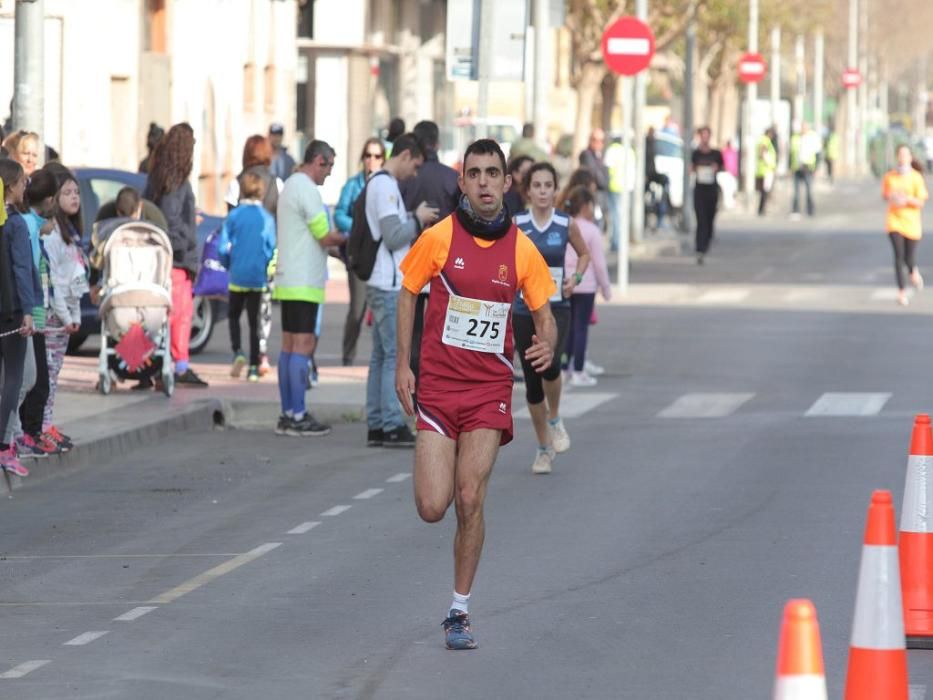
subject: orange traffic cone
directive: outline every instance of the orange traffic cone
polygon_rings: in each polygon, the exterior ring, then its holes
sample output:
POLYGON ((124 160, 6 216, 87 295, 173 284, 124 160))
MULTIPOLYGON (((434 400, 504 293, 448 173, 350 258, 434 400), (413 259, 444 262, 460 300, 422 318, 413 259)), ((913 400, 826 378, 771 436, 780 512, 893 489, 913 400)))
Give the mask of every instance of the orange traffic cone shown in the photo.
POLYGON ((908 700, 907 656, 905 647, 904 620, 897 556, 895 522, 892 496, 889 491, 875 490, 869 508, 860 568, 846 684, 845 700, 908 700))
POLYGON ((933 432, 930 415, 920 414, 915 417, 908 462, 904 498, 900 523, 899 542, 900 571, 904 606, 906 641, 907 648, 933 649, 933 432))
POLYGON ((812 601, 805 599, 792 599, 785 605, 779 644, 773 700, 827 700, 827 693, 820 634, 816 611, 812 601))

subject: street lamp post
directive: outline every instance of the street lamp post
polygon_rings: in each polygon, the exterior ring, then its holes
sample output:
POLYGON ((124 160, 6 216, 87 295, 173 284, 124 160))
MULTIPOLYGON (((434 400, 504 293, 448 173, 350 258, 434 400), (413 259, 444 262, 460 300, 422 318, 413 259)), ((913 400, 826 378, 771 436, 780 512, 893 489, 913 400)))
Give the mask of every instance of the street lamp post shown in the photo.
MULTIPOLYGON (((13 123, 14 127, 36 132, 44 144, 44 0, 17 0, 15 7, 15 35, 13 123)), ((40 147, 39 154, 40 166, 43 159, 44 149, 40 147)))

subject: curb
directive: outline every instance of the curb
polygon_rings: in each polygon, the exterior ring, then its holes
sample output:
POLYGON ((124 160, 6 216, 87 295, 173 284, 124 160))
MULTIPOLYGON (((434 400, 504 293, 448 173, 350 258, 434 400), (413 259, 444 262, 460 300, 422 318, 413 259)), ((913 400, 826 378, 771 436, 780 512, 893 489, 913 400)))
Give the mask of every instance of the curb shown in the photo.
MULTIPOLYGON (((122 457, 131 456, 133 452, 182 433, 204 432, 214 429, 272 429, 279 414, 279 404, 270 402, 210 398, 199 400, 170 414, 163 415, 123 431, 77 443, 74 449, 67 453, 39 459, 28 459, 23 461, 30 471, 30 476, 25 478, 10 476, 14 491, 122 457)), ((365 410, 348 405, 325 404, 314 406, 314 413, 319 420, 330 423, 350 423, 362 420, 365 410)), ((88 418, 70 425, 69 429, 79 436, 83 426, 99 425, 99 418, 88 418)), ((0 503, 6 500, 0 494, 0 503)))

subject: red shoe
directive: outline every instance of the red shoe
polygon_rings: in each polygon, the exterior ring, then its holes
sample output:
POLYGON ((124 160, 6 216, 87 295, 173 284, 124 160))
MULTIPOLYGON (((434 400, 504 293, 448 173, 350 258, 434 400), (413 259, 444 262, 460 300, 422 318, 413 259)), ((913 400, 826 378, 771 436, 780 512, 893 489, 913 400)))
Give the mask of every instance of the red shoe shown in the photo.
POLYGON ((29 477, 29 470, 21 464, 16 453, 15 445, 11 445, 8 449, 0 451, 0 468, 7 472, 22 477, 29 477))
POLYGON ((47 429, 46 433, 61 447, 67 451, 74 447, 74 443, 70 437, 62 433, 53 425, 47 429))
POLYGON ((52 438, 45 433, 43 433, 34 438, 37 447, 48 455, 62 454, 63 450, 52 438))
POLYGON ((54 445, 59 452, 64 453, 70 451, 71 448, 66 445, 68 444, 57 441, 50 431, 46 431, 40 435, 40 440, 44 440, 54 445))

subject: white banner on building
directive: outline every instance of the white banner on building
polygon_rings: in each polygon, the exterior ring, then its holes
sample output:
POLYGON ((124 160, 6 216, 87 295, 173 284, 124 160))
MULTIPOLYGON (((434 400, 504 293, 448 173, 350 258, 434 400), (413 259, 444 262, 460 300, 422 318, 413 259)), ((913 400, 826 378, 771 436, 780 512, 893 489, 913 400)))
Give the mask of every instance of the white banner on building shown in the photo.
MULTIPOLYGON (((493 5, 495 31, 492 38, 494 59, 490 77, 493 81, 524 81, 525 37, 528 26, 528 0, 497 0, 493 5)), ((448 80, 478 80, 478 67, 481 0, 448 0, 447 7, 446 56, 448 80)))

